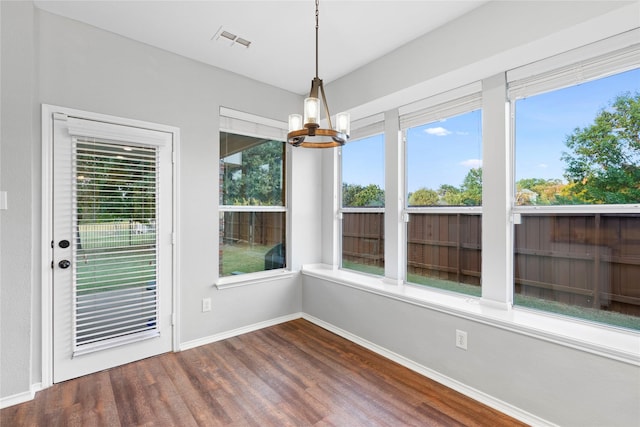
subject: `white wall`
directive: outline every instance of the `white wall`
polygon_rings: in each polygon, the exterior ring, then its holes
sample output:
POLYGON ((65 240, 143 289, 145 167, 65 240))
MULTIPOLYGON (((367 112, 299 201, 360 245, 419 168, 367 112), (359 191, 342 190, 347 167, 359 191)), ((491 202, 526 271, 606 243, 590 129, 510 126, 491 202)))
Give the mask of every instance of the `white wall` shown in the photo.
MULTIPOLYGON (((41 152, 39 107, 43 103, 175 126, 180 129, 180 272, 180 341, 185 343, 301 312, 300 279, 296 274, 286 279, 221 290, 213 286, 218 260, 218 111, 222 106, 285 122, 289 112, 301 106, 302 97, 116 35, 84 24, 35 9, 30 2, 1 2, 2 20, 2 189, 9 192, 9 210, 1 213, 1 292, 2 314, 1 335, 0 398, 29 392, 30 386, 41 381, 41 332, 40 229, 41 190, 40 186, 41 152), (201 313, 201 299, 212 297, 212 312, 201 313)), ((320 186, 320 172, 314 170, 313 152, 293 153, 293 192, 302 192, 305 203, 293 209, 292 234, 307 234, 311 240, 294 241, 291 251, 294 266, 319 260, 319 251, 312 242, 320 240, 320 229, 308 224, 319 223, 319 194, 308 190, 320 186)))

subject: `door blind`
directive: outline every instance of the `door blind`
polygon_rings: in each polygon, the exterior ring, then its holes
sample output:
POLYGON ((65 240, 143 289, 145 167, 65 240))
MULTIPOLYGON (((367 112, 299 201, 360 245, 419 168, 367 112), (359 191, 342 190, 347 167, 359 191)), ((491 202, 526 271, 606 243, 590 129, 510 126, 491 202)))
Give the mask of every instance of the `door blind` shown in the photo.
POLYGON ((158 169, 158 147, 142 146, 83 137, 73 138, 74 188, 74 227, 75 233, 74 258, 74 320, 75 340, 74 356, 131 342, 158 336, 157 251, 156 225, 157 219, 158 169))

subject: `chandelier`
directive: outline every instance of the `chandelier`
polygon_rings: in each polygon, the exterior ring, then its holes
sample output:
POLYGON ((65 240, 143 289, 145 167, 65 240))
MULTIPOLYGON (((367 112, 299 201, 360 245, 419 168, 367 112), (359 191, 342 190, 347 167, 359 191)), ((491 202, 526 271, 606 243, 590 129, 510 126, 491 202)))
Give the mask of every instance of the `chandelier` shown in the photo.
POLYGON ((304 101, 304 122, 302 114, 289 114, 287 142, 291 145, 312 148, 329 148, 343 145, 349 137, 350 127, 350 117, 348 113, 338 113, 336 117, 336 129, 333 128, 322 81, 318 76, 318 34, 319 0, 315 1, 315 16, 316 24, 315 28, 316 52, 316 74, 312 81, 309 96, 304 101), (328 128, 320 128, 320 116, 321 106, 324 106, 328 128))

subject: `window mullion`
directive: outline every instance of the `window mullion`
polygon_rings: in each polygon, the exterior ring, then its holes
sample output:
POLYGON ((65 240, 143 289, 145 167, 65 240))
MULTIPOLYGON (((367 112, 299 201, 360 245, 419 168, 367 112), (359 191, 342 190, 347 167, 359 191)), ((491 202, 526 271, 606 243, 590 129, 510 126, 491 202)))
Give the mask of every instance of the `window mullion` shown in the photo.
POLYGON ((491 237, 482 239, 482 302, 488 305, 510 309, 513 301, 513 289, 512 285, 513 271, 512 245, 513 237, 513 228, 510 211, 512 190, 511 177, 511 148, 508 130, 510 126, 509 113, 506 95, 506 74, 502 73, 483 80, 483 179, 483 198, 482 235, 491 237))
POLYGON ((385 278, 398 283, 403 283, 406 276, 405 260, 406 244, 404 236, 405 224, 403 220, 403 211, 405 206, 404 195, 404 145, 401 139, 398 109, 385 112, 385 245, 385 278))

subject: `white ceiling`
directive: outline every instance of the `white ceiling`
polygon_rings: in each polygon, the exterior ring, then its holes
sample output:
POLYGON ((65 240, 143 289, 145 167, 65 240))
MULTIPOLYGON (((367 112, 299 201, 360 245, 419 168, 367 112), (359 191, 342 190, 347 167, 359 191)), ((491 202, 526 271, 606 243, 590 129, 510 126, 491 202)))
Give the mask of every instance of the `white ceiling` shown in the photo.
MULTIPOLYGON (((38 8, 84 22, 97 27, 299 94, 307 93, 315 73, 315 5, 313 0, 259 1, 99 1, 93 0, 69 1, 36 0, 35 4, 38 8), (221 27, 225 30, 252 42, 248 49, 224 39, 211 40, 221 27)), ((408 42, 464 14, 486 2, 482 0, 407 1, 321 0, 319 7, 319 77, 328 83, 390 52, 408 42)))

